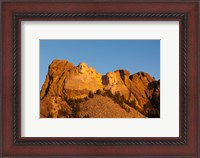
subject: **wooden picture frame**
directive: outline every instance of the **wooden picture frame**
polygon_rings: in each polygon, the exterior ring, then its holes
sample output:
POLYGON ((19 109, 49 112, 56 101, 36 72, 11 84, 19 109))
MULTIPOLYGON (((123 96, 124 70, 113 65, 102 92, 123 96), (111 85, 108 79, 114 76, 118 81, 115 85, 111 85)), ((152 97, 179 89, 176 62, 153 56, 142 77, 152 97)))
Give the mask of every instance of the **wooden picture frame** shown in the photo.
POLYGON ((198 26, 198 16, 199 2, 158 2, 154 3, 129 1, 125 2, 120 1, 116 2, 109 2, 29 2, 2 2, 2 9, 2 71, 2 148, 2 155, 5 156, 133 156, 174 156, 181 157, 185 156, 196 157, 200 156, 199 145, 198 87, 198 26), (178 20, 180 23, 180 58, 180 72, 179 76, 180 82, 180 117, 180 125, 179 123, 180 135, 178 138, 152 138, 148 137, 144 138, 83 138, 24 138, 20 136, 21 131, 20 126, 21 117, 20 115, 21 109, 20 105, 21 101, 21 66, 20 49, 21 51, 20 22, 24 20, 37 20, 41 21, 62 20, 126 20, 150 20, 157 21, 162 20, 166 21, 171 20, 178 20))

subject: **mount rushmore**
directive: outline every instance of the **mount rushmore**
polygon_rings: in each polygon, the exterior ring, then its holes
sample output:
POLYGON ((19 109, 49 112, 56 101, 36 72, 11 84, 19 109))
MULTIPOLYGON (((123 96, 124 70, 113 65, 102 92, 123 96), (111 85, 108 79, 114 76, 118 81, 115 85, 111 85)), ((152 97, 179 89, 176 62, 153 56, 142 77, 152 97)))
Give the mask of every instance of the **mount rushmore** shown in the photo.
POLYGON ((40 92, 40 117, 43 118, 125 118, 160 117, 160 80, 156 80, 147 73, 143 72, 139 72, 131 75, 129 71, 121 69, 113 72, 109 72, 104 75, 97 72, 93 67, 89 67, 86 63, 82 62, 77 66, 74 65, 66 60, 53 60, 49 66, 45 81, 40 92))

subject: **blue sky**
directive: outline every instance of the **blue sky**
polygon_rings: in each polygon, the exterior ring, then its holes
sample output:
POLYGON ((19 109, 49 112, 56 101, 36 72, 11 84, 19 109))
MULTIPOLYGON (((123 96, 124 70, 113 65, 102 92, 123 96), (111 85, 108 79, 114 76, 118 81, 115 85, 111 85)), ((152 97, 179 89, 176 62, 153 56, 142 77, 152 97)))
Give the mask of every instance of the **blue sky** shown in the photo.
POLYGON ((124 69, 128 70, 131 74, 136 73, 142 71, 149 73, 153 77, 160 80, 160 40, 40 40, 40 89, 44 82, 48 71, 48 67, 52 60, 57 59, 64 59, 69 61, 75 65, 77 65, 81 62, 86 62, 90 66, 95 68, 97 72, 104 74, 108 72, 114 71, 118 69, 124 69))

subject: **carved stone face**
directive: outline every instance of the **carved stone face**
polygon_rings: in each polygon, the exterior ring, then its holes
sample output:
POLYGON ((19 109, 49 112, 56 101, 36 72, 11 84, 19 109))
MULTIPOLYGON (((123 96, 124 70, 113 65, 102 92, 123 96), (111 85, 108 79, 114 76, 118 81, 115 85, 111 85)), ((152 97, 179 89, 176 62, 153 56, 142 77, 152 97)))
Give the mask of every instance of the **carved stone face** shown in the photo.
POLYGON ((100 84, 102 84, 102 75, 99 73, 97 73, 96 76, 96 81, 100 84))
POLYGON ((111 72, 107 73, 108 84, 109 83, 111 85, 116 84, 117 80, 115 74, 112 72, 111 72))
POLYGON ((99 73, 97 73, 96 76, 98 79, 102 79, 102 75, 99 73))
POLYGON ((83 74, 87 73, 88 67, 86 63, 82 62, 78 65, 78 69, 79 73, 83 74))
POLYGON ((88 73, 91 74, 91 75, 93 78, 96 74, 96 70, 94 68, 90 67, 88 69, 88 73))

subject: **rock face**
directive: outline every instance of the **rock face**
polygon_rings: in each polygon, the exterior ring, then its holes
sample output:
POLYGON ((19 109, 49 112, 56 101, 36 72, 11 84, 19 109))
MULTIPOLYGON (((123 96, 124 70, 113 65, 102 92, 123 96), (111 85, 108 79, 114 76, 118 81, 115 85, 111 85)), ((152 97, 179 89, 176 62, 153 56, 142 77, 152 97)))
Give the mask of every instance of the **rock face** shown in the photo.
MULTIPOLYGON (((136 74, 131 75, 127 70, 117 70, 114 72, 109 72, 105 75, 100 74, 93 68, 88 66, 86 63, 82 62, 77 66, 65 60, 53 60, 49 67, 48 72, 40 93, 40 116, 45 118, 50 117, 56 118, 59 117, 77 117, 77 112, 83 114, 78 116, 81 117, 88 117, 89 113, 87 115, 87 111, 83 116, 84 111, 80 111, 81 107, 86 106, 84 103, 88 102, 88 108, 93 106, 90 106, 91 102, 90 100, 96 98, 100 98, 103 105, 106 103, 102 100, 108 100, 106 95, 110 93, 109 97, 113 98, 113 100, 116 100, 116 96, 121 99, 120 106, 126 110, 128 117, 136 117, 129 114, 132 113, 137 114, 131 111, 135 110, 139 111, 140 115, 137 115, 137 117, 152 117, 157 116, 158 118, 160 107, 160 81, 157 81, 147 73, 143 72, 139 72, 136 74), (131 109, 126 108, 129 104, 131 109), (96 96, 101 94, 101 97, 96 96)), ((92 115, 91 108, 89 108, 91 117, 109 117, 109 115, 104 114, 100 111, 98 112, 103 114, 101 115, 92 115)), ((112 114, 113 117, 120 117, 120 114, 114 115, 112 114)), ((118 112, 110 110, 110 113, 118 112)), ((105 108, 109 111, 108 109, 113 109, 109 107, 105 108)), ((124 113, 122 117, 126 117, 124 113)))
POLYGON ((102 78, 101 74, 97 73, 94 68, 90 67, 88 67, 86 63, 81 63, 76 67, 72 68, 69 72, 69 75, 65 77, 64 81, 63 90, 64 98, 67 99, 73 98, 74 99, 78 99, 82 98, 87 97, 90 91, 95 92, 99 89, 101 89, 103 88, 101 78, 102 78))
POLYGON ((46 75, 46 79, 42 87, 40 95, 40 97, 42 100, 44 96, 56 95, 62 95, 64 81, 65 79, 68 75, 71 69, 75 67, 73 64, 65 60, 54 60, 49 66, 48 74, 46 75))

